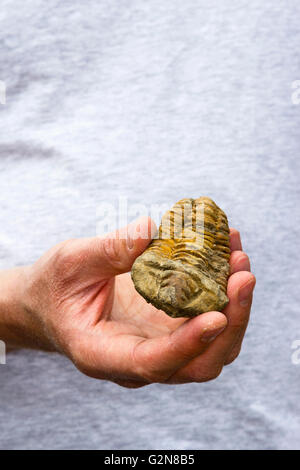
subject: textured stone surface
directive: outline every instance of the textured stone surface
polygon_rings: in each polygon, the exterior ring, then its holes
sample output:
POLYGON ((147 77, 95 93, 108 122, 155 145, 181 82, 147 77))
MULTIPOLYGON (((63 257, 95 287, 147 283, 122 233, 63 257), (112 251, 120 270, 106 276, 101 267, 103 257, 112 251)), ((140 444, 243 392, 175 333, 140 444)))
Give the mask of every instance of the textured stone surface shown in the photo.
POLYGON ((207 311, 216 310, 221 311, 228 303, 226 292, 229 273, 229 259, 230 255, 228 222, 225 214, 210 198, 202 197, 196 199, 183 199, 176 203, 163 217, 159 229, 158 238, 153 240, 143 254, 137 258, 133 265, 131 274, 136 289, 146 300, 173 317, 192 317, 207 311))

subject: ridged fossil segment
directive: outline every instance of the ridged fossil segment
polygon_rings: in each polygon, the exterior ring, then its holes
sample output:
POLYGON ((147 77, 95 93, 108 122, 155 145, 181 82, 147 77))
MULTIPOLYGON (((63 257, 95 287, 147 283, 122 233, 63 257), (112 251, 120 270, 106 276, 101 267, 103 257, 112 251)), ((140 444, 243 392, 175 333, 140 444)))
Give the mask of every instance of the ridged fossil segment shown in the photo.
POLYGON ((229 271, 229 259, 230 255, 228 222, 225 214, 209 197, 201 197, 197 199, 183 199, 176 203, 163 217, 159 228, 158 237, 152 241, 143 254, 136 259, 133 265, 131 274, 136 289, 146 300, 173 317, 192 317, 205 312, 215 310, 220 311, 227 305, 228 301, 226 294, 229 271))

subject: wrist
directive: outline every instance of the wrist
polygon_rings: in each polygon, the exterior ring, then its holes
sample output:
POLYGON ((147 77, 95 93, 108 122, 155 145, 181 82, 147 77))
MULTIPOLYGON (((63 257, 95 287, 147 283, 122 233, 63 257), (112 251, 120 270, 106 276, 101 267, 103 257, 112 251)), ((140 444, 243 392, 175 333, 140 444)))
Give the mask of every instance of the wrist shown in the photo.
POLYGON ((31 266, 27 267, 20 267, 5 271, 0 272, 0 339, 6 343, 8 347, 19 348, 28 348, 52 351, 54 348, 50 343, 43 332, 43 328, 41 323, 32 309, 28 298, 28 288, 30 277, 31 266))

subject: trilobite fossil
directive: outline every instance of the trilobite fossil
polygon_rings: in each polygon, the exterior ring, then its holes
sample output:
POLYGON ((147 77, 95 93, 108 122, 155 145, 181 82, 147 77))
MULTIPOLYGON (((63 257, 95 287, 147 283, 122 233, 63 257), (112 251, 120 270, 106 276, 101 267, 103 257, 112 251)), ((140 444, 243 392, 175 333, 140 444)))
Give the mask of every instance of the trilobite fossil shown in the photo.
POLYGON ((157 237, 150 244, 143 254, 136 259, 132 267, 131 275, 136 289, 146 300, 173 317, 192 317, 205 312, 215 310, 220 311, 227 305, 228 301, 226 294, 229 271, 229 260, 230 254, 228 221, 224 212, 209 197, 202 197, 195 199, 182 199, 173 206, 162 218, 157 237))

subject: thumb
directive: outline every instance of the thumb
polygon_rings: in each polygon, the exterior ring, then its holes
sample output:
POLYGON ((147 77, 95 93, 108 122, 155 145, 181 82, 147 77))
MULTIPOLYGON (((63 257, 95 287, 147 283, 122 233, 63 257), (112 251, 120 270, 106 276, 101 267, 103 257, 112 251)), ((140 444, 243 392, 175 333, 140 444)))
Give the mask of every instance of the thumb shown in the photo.
POLYGON ((91 275, 91 270, 95 270, 99 278, 99 273, 102 279, 106 278, 110 278, 116 275, 130 271, 133 263, 138 256, 144 251, 154 236, 157 230, 156 225, 150 217, 142 217, 124 227, 101 238, 97 237, 87 240, 88 248, 89 253, 87 257, 87 261, 90 273, 91 275))

